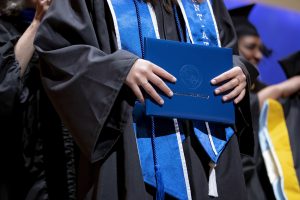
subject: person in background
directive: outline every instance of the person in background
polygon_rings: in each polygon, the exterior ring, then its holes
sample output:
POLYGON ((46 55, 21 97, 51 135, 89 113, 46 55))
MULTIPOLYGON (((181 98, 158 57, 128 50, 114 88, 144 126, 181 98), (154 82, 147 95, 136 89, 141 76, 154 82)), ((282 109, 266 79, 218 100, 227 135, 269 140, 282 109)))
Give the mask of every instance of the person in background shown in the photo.
POLYGON ((36 33, 45 14, 49 7, 51 0, 30 0, 14 1, 6 0, 1 2, 0 13, 0 157, 1 161, 0 168, 0 200, 35 199, 73 199, 76 192, 75 179, 74 148, 72 139, 62 124, 45 94, 41 82, 38 64, 39 59, 36 53, 33 43, 36 33))
MULTIPOLYGON (((230 13, 232 17, 236 30, 238 37, 238 46, 240 55, 242 56, 250 62, 257 68, 259 63, 264 56, 269 56, 273 53, 263 43, 257 30, 253 24, 249 21, 248 17, 250 13, 254 6, 254 4, 251 5, 231 10, 230 13)), ((270 86, 267 85, 258 79, 255 81, 251 87, 251 91, 259 95, 259 101, 260 107, 264 101, 268 98, 278 99, 288 97, 290 96, 299 90, 299 88, 293 86, 298 86, 299 81, 298 77, 294 77, 293 79, 285 81, 281 83, 270 86), (269 90, 261 91, 267 87, 269 90)))
MULTIPOLYGON (((251 86, 250 94, 251 110, 254 133, 255 133, 255 152, 253 157, 242 155, 243 166, 247 189, 249 199, 275 199, 274 193, 268 177, 265 165, 260 148, 258 139, 260 110, 264 103, 268 99, 286 99, 291 96, 292 96, 300 90, 300 77, 296 76, 281 83, 269 86, 257 79, 251 86)), ((240 55, 242 56, 250 62, 256 67, 256 69, 247 69, 250 71, 257 70, 259 64, 263 56, 271 56, 272 51, 266 48, 266 47, 262 42, 259 34, 254 25, 250 22, 248 18, 254 5, 245 6, 230 10, 230 14, 232 18, 238 37, 238 46, 240 55)))

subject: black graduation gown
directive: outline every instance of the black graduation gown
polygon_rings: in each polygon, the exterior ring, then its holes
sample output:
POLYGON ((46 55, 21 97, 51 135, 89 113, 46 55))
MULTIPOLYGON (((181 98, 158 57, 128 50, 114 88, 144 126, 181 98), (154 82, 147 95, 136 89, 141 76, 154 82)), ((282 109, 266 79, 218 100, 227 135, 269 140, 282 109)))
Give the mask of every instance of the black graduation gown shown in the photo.
POLYGON ((300 122, 299 124, 300 118, 300 94, 298 93, 284 100, 281 100, 282 106, 284 110, 285 117, 286 123, 288 130, 291 148, 294 162, 294 166, 296 171, 296 173, 299 183, 300 181, 300 133, 299 135, 300 129, 300 122))
MULTIPOLYGON (((14 112, 11 103, 15 101, 15 95, 14 95, 19 88, 19 82, 18 78, 19 70, 17 67, 13 67, 14 64, 11 61, 10 67, 6 67, 1 64, 0 78, 1 82, 0 87, 0 122, 1 126, 0 137, 0 157, 1 161, 0 170, 0 199, 7 199, 10 187, 13 183, 8 179, 12 179, 16 180, 20 173, 23 169, 20 166, 21 160, 21 156, 17 154, 21 147, 21 138, 16 134, 21 128, 14 126, 10 126, 7 124, 11 121, 16 121, 20 120, 20 116, 13 115, 14 112), (11 131, 8 135, 6 132, 6 127, 10 127, 11 131), (10 170, 17 172, 15 175, 11 173, 9 175, 10 170), (9 143, 12 145, 6 145, 9 141, 14 141, 14 143, 9 143), (15 77, 15 79, 11 79, 10 77, 15 77), (14 165, 10 165, 10 163, 14 163, 14 165), (6 86, 1 83, 6 83, 6 86)), ((0 63, 2 63, 3 57, 9 57, 2 51, 7 49, 5 40, 11 36, 3 33, 4 22, 1 21, 0 26, 0 42, 1 56, 0 63)), ((15 39, 11 38, 12 42, 15 39)))
MULTIPOLYGON (((78 185, 79 191, 79 199, 152 199, 156 191, 144 184, 137 149, 135 136, 132 125, 132 109, 135 99, 131 91, 123 82, 137 57, 131 53, 123 50, 117 50, 116 39, 112 20, 106 0, 94 0, 88 1, 72 0, 54 1, 46 15, 38 32, 35 43, 41 59, 41 68, 42 80, 48 94, 55 108, 81 149, 80 169, 78 185)), ((246 199, 246 192, 239 153, 238 139, 235 135, 228 144, 220 159, 217 169, 217 175, 219 199, 246 199)), ((182 124, 187 138, 184 144, 184 152, 186 156, 193 199, 208 199, 208 165, 209 159, 201 146, 196 140, 191 123, 187 121, 182 124)), ((222 1, 216 0, 213 4, 223 46, 236 47, 236 38, 230 18, 222 1)), ((249 139, 244 142, 246 153, 251 153, 252 137, 251 118, 249 108, 248 95, 242 104, 237 107, 239 139, 244 138, 249 139), (248 115, 241 116, 241 110, 248 115)), ((174 15, 166 12, 159 1, 155 8, 161 37, 167 39, 178 40, 178 35, 174 15)), ((239 64, 245 72, 249 81, 257 77, 251 77, 244 64, 239 58, 235 56, 235 64, 239 64)))
MULTIPOLYGON (((252 122, 254 143, 253 147, 254 150, 253 155, 249 156, 250 155, 241 154, 243 167, 243 171, 245 179, 247 190, 248 199, 253 200, 251 199, 260 200, 271 200, 275 198, 272 187, 269 180, 264 162, 260 148, 258 135, 259 133, 259 126, 260 108, 257 93, 261 90, 267 86, 263 83, 258 80, 255 80, 251 88, 250 93, 250 101, 252 122)), ((251 71, 256 70, 256 69, 253 65, 251 71)))
POLYGON ((14 51, 14 47, 19 38, 28 26, 28 23, 24 23, 21 17, 8 17, 2 16, 0 19, 0 164, 0 200, 35 199, 74 199, 74 189, 76 189, 74 155, 73 141, 68 132, 63 132, 61 122, 44 91, 41 84, 38 67, 38 58, 36 53, 32 58, 23 77, 20 79, 20 67, 15 57, 14 51))
POLYGON ((258 135, 259 133, 259 124, 260 110, 258 97, 256 93, 261 89, 255 87, 250 93, 250 101, 251 109, 252 121, 254 136, 254 154, 251 156, 242 154, 242 159, 243 169, 247 190, 248 199, 263 200, 270 200, 275 199, 272 186, 270 183, 267 173, 262 154, 260 147, 258 135))
MULTIPOLYGON (((281 99, 280 101, 284 110, 285 117, 286 123, 288 130, 291 148, 297 177, 299 182, 300 182, 300 147, 299 149, 300 143, 300 135, 299 133, 300 129, 300 125, 299 121, 300 117, 300 91, 298 91, 298 92, 289 97, 285 99, 281 99)), ((279 62, 285 73, 288 79, 292 78, 296 76, 300 76, 300 52, 296 52, 281 60, 279 62)))

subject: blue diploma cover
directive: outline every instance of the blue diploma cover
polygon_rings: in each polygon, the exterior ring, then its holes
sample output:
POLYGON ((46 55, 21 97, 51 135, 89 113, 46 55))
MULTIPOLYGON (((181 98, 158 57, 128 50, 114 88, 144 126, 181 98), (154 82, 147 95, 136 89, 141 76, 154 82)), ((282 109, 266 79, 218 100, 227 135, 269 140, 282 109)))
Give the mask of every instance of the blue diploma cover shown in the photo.
POLYGON ((146 38, 145 41, 145 59, 150 61, 166 70, 177 78, 177 82, 175 84, 166 82, 167 84, 174 93, 174 95, 171 99, 158 90, 165 102, 163 106, 161 106, 156 103, 150 98, 146 98, 146 114, 152 116, 156 116, 187 119, 198 120, 212 122, 217 122, 229 124, 235 124, 235 116, 234 107, 232 102, 222 102, 222 95, 216 96, 214 93, 216 86, 211 85, 211 80, 215 77, 231 69, 233 65, 232 60, 232 50, 227 48, 212 47, 171 41, 146 38))

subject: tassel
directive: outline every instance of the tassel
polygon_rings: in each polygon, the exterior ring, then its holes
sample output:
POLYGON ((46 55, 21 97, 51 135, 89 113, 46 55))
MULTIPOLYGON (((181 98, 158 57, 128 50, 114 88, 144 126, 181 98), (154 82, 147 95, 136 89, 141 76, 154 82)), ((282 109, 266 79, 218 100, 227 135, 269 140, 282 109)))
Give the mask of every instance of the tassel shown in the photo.
POLYGON ((210 168, 209 175, 209 191, 208 195, 211 197, 218 197, 217 183, 216 180, 216 172, 215 167, 216 169, 216 164, 212 162, 209 163, 210 168))
POLYGON ((164 192, 164 186, 163 182, 162 175, 159 169, 159 165, 155 165, 155 169, 156 181, 156 187, 157 185, 156 192, 156 200, 164 200, 165 193, 164 192))
POLYGON ((155 137, 155 120, 153 116, 151 117, 152 127, 152 135, 151 139, 153 151, 154 169, 155 170, 156 186, 156 200, 164 200, 164 185, 162 175, 160 171, 160 166, 159 168, 157 153, 155 137))

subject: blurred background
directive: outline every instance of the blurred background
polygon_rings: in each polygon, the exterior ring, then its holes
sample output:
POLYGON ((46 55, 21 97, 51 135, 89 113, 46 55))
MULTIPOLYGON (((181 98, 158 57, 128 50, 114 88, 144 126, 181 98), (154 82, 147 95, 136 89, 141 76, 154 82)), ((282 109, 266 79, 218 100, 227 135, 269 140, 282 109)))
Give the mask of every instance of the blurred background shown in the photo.
POLYGON ((249 17, 251 22, 256 26, 264 44, 269 48, 273 50, 273 54, 268 58, 264 58, 259 65, 260 77, 261 81, 270 84, 278 83, 286 79, 286 77, 278 63, 279 60, 295 52, 300 50, 300 0, 228 0, 224 0, 229 10, 230 9, 255 3, 257 4, 253 9, 249 17))

